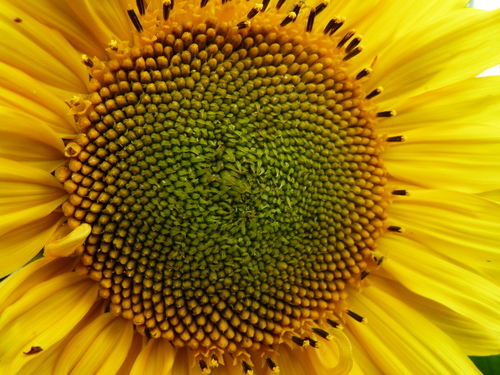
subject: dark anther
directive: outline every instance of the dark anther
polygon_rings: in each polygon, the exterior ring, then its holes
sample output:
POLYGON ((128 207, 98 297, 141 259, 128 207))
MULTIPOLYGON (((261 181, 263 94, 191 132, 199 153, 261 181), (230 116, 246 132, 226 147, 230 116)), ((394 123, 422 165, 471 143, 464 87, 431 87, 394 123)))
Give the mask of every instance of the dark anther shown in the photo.
POLYGON ((312 9, 309 14, 307 24, 306 30, 307 32, 311 32, 313 27, 316 14, 316 11, 313 9, 312 9))
POLYGON ((392 232, 401 233, 402 233, 402 228, 398 226, 390 226, 386 229, 392 232))
POLYGON ((266 10, 270 2, 270 0, 263 0, 262 4, 262 8, 261 12, 267 11, 266 10))
POLYGON ((372 71, 372 69, 370 68, 365 68, 359 72, 356 76, 356 80, 359 80, 363 78, 368 76, 372 71))
POLYGON ((393 190, 391 193, 392 195, 407 196, 409 195, 408 191, 406 190, 393 190))
POLYGON ((364 270, 363 270, 359 276, 359 279, 362 280, 366 279, 366 278, 370 273, 370 271, 364 270))
POLYGON ((357 46, 358 46, 362 39, 359 35, 358 37, 356 37, 352 40, 351 41, 348 45, 345 50, 347 54, 348 53, 350 52, 357 46))
POLYGON ((276 6, 276 9, 280 9, 282 7, 286 0, 279 0, 276 6))
POLYGON ((330 334, 326 331, 322 329, 318 328, 312 328, 312 331, 316 334, 324 339, 331 339, 331 338, 330 334))
POLYGON ((199 360, 199 365, 202 371, 208 369, 208 367, 205 361, 202 359, 203 360, 199 360))
POLYGON ((208 0, 201 0, 201 1, 200 7, 202 8, 204 7, 208 4, 208 0))
POLYGON ((356 56, 360 53, 362 52, 362 47, 360 46, 358 47, 357 47, 346 55, 345 57, 344 55, 343 61, 347 61, 356 56))
POLYGON ((304 339, 301 338, 296 336, 292 336, 292 341, 298 345, 301 346, 305 345, 304 344, 304 339))
POLYGON ((355 35, 355 30, 350 30, 352 31, 347 32, 344 36, 339 42, 337 45, 337 48, 342 48, 347 42, 348 41, 355 35))
POLYGON ((250 21, 243 21, 241 22, 236 25, 238 29, 242 29, 247 28, 250 26, 250 21))
POLYGON ((18 17, 15 17, 14 16, 13 21, 17 23, 21 23, 22 21, 22 19, 18 17))
POLYGON ((31 355, 36 354, 43 351, 43 349, 41 347, 37 346, 32 346, 28 352, 22 352, 26 355, 31 355))
POLYGON ((397 135, 393 137, 387 137, 386 141, 389 142, 403 142, 405 140, 403 136, 401 135, 397 135))
POLYGON ((327 319, 327 323, 334 328, 338 328, 340 325, 341 324, 333 320, 329 319, 327 319))
POLYGON ((358 314, 350 310, 347 310, 347 314, 351 317, 357 321, 362 323, 366 322, 366 319, 358 314))
POLYGON ((134 26, 138 32, 142 32, 143 30, 143 28, 134 10, 130 9, 128 10, 127 11, 128 15, 134 25, 134 26))
POLYGON ((164 1, 163 2, 163 18, 166 22, 168 20, 170 13, 170 12, 173 7, 173 0, 166 0, 164 1))
POLYGON ((318 14, 323 11, 327 7, 328 3, 326 0, 325 2, 324 2, 320 4, 315 8, 316 14, 318 14))
POLYGON ((403 142, 404 140, 404 136, 400 136, 402 135, 398 136, 395 136, 389 137, 385 140, 388 142, 403 142))
POLYGON ((277 370, 278 366, 276 364, 271 358, 267 357, 266 360, 266 362, 271 371, 273 371, 273 372, 277 370))
POLYGON ((140 14, 143 15, 145 14, 145 4, 144 0, 136 0, 136 4, 140 14))
POLYGON ((376 263, 379 267, 383 262, 385 258, 384 257, 384 256, 379 257, 381 258, 376 259, 376 263))
POLYGON ((370 99, 382 93, 383 90, 380 86, 372 91, 364 98, 369 99, 370 99))
POLYGON ((242 365, 244 373, 244 374, 248 374, 252 373, 252 369, 251 367, 246 361, 242 360, 242 365))
POLYGON ((259 7, 255 6, 257 7, 252 8, 247 15, 247 18, 250 19, 254 17, 254 16, 258 14, 259 10, 259 7))
POLYGON ((329 21, 323 32, 325 34, 329 33, 330 37, 332 35, 343 25, 344 21, 337 18, 334 18, 329 21))
POLYGON ((392 117, 396 115, 396 112, 393 110, 389 111, 385 111, 379 112, 376 114, 376 117, 392 117))
POLYGON ((281 28, 282 27, 283 27, 287 25, 293 21, 294 21, 296 17, 295 17, 290 14, 280 23, 281 28))

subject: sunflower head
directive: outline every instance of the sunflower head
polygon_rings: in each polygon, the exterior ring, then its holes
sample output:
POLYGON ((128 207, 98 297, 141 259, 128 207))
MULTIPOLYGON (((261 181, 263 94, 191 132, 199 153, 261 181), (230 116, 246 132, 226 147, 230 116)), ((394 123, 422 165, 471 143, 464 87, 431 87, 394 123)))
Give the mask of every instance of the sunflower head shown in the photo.
POLYGON ((260 351, 271 359, 276 345, 284 341, 304 347, 319 345, 310 335, 328 338, 332 335, 318 327, 329 321, 332 325, 345 314, 346 284, 358 284, 374 264, 375 241, 383 230, 387 201, 385 172, 380 156, 384 141, 373 131, 379 117, 385 117, 370 100, 382 91, 364 92, 363 83, 370 69, 349 73, 350 60, 361 51, 361 38, 353 31, 339 32, 343 20, 334 17, 324 28, 315 27, 314 20, 325 6, 311 7, 300 1, 284 14, 282 1, 270 7, 269 2, 252 6, 236 1, 225 4, 179 1, 163 3, 162 9, 139 2, 139 15, 132 8, 127 12, 135 29, 133 43, 110 41, 107 60, 81 56, 91 76, 88 95, 73 98, 70 103, 80 134, 65 143, 68 164, 56 171, 70 198, 62 205, 71 230, 85 224, 93 228, 85 244, 80 248, 81 262, 78 271, 100 282, 100 296, 110 301, 109 310, 133 321, 137 330, 154 339, 167 339, 178 347, 187 346, 196 352, 202 367, 229 353, 247 363, 251 351, 260 351))

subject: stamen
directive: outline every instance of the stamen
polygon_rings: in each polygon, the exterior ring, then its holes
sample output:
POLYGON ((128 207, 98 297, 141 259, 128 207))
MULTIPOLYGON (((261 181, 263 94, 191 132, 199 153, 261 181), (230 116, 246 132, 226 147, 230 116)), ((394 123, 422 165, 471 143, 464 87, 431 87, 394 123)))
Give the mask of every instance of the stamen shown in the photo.
POLYGON ((312 9, 309 14, 307 24, 306 30, 307 32, 311 32, 314 24, 314 20, 316 15, 316 11, 313 9, 312 9))
POLYGON ((397 115, 396 111, 392 110, 390 111, 386 111, 378 112, 376 115, 376 117, 393 117, 397 115))
POLYGON ((309 345, 314 348, 319 348, 319 343, 318 341, 313 339, 309 337, 305 337, 304 343, 306 343, 307 341, 308 345, 309 345))
POLYGON ((94 65, 93 61, 85 54, 82 54, 81 56, 81 60, 83 64, 90 68, 92 68, 94 65))
POLYGON ((344 20, 337 18, 332 18, 328 23, 323 32, 325 34, 329 33, 330 37, 331 36, 344 24, 344 20))
POLYGON ((263 6, 261 12, 265 12, 270 2, 270 0, 263 0, 262 4, 263 6))
POLYGON ((263 6, 263 4, 256 4, 250 11, 247 15, 247 18, 251 19, 252 18, 256 15, 262 10, 263 6))
POLYGON ((208 3, 209 0, 201 0, 200 8, 204 8, 208 3))
POLYGON ((393 195, 404 196, 408 196, 410 195, 408 191, 406 190, 394 190, 390 193, 393 195))
POLYGON ((167 21, 169 17, 171 11, 173 7, 173 0, 164 0, 163 3, 163 17, 164 21, 167 21))
POLYGON ((266 363, 272 372, 279 373, 279 368, 276 364, 271 358, 267 357, 266 359, 266 363))
POLYGON ((405 137, 401 135, 397 136, 388 137, 386 140, 388 142, 403 142, 405 141, 405 137))
POLYGON ((254 373, 252 368, 246 361, 242 360, 242 364, 243 370, 245 375, 253 375, 254 373))
POLYGON ((210 366, 213 367, 218 367, 219 363, 219 360, 217 355, 216 354, 212 354, 212 356, 210 366))
POLYGON ((143 30, 143 28, 134 10, 132 9, 128 9, 130 10, 127 10, 128 15, 132 22, 134 26, 138 32, 142 32, 143 30))
POLYGON ((360 275, 360 280, 364 280, 368 275, 369 277, 370 272, 366 270, 363 270, 360 275))
POLYGON ((118 50, 118 41, 114 40, 111 40, 108 45, 110 49, 111 50, 115 52, 119 51, 118 50))
POLYGON ((340 323, 337 322, 333 320, 329 319, 326 320, 328 324, 334 328, 338 329, 340 327, 340 323))
POLYGON ((383 92, 383 88, 379 86, 380 87, 378 87, 372 91, 364 98, 369 99, 370 99, 382 93, 383 92))
POLYGON ((297 16, 297 14, 296 13, 292 11, 293 12, 289 12, 286 18, 281 22, 280 26, 283 27, 287 25, 291 22, 295 20, 297 16))
POLYGON ((319 328, 314 328, 316 327, 312 328, 312 331, 316 334, 324 339, 328 340, 332 340, 332 338, 331 334, 324 330, 319 328))
POLYGON ((279 0, 276 6, 276 10, 277 8, 278 10, 282 7, 286 0, 279 0))
POLYGON ((13 21, 17 23, 21 23, 22 21, 22 19, 18 17, 15 17, 14 16, 13 21))
POLYGON ((359 72, 356 76, 356 80, 359 80, 368 76, 371 74, 372 70, 371 68, 365 68, 359 72))
POLYGON ((361 323, 366 323, 367 319, 354 312, 350 310, 347 310, 347 314, 351 317, 357 321, 361 323))
POLYGON ((341 39, 337 45, 337 48, 342 48, 347 42, 348 41, 354 36, 356 31, 354 30, 350 30, 352 31, 347 32, 343 38, 341 39))
POLYGON ((361 53, 363 48, 360 46, 358 47, 357 47, 349 53, 343 58, 343 61, 347 61, 356 56, 360 53, 361 53))
POLYGON ((392 231, 390 232, 402 233, 403 231, 402 227, 396 226, 390 226, 386 228, 388 229, 386 230, 392 231))
POLYGON ((204 360, 200 360, 199 363, 199 365, 202 371, 202 374, 209 374, 211 372, 206 363, 204 360))
POLYGON ((136 0, 136 4, 139 11, 140 15, 144 15, 145 13, 145 5, 144 0, 136 0))
POLYGON ((241 29, 248 28, 250 25, 251 24, 249 20, 248 20, 240 22, 236 25, 238 29, 241 29))
POLYGON ((318 342, 308 337, 303 338, 305 339, 296 336, 292 336, 292 341, 298 345, 304 348, 306 348, 310 346, 317 348, 318 346, 318 342))
POLYGON ((346 53, 350 53, 356 46, 358 46, 362 39, 362 37, 360 36, 358 36, 354 38, 345 49, 346 53))
POLYGON ((294 22, 297 16, 298 17, 300 10, 305 6, 305 2, 304 1, 301 1, 297 2, 292 10, 293 13, 295 13, 295 17, 294 22))
POLYGON ((377 266, 380 266, 383 262, 385 259, 384 255, 383 257, 382 255, 379 259, 378 257, 378 261, 375 257, 376 261, 377 266))
POLYGON ((320 4, 315 8, 316 14, 318 14, 324 10, 328 6, 330 2, 329 0, 325 0, 324 2, 320 4))

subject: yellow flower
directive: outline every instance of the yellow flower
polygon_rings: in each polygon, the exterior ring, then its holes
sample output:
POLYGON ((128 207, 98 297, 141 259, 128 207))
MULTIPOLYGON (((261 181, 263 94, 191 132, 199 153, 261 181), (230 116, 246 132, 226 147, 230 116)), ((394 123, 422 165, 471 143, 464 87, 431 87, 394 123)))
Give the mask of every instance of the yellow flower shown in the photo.
POLYGON ((8 0, 0 4, 0 257, 0 348, 0 374, 222 374, 479 374, 467 356, 500 353, 500 208, 499 204, 500 174, 500 77, 475 78, 479 73, 500 62, 500 13, 465 9, 466 1, 326 0, 291 1, 139 0, 131 7, 127 1, 40 0, 35 2, 8 0))

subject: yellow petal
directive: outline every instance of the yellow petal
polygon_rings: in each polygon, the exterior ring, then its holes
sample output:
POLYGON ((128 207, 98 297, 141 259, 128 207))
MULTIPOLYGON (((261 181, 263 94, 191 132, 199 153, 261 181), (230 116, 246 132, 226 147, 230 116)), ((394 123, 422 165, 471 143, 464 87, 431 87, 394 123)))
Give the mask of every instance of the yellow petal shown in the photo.
POLYGON ((130 375, 169 375, 174 363, 175 353, 175 349, 171 346, 167 340, 157 339, 159 340, 150 340, 146 346, 139 355, 131 371, 130 375))
POLYGON ((110 374, 114 374, 119 370, 127 355, 132 344, 133 332, 133 324, 128 321, 109 313, 100 316, 74 336, 67 345, 59 358, 54 374, 66 375, 70 374, 74 375, 99 374, 105 375, 110 374))
POLYGON ((47 349, 65 337, 90 309, 97 297, 98 284, 91 280, 72 273, 67 273, 55 277, 34 287, 13 304, 5 309, 0 318, 0 335, 2 339, 0 343, 0 373, 13 374, 26 363, 33 359, 37 354, 25 354, 35 351, 47 349))
MULTIPOLYGON (((463 315, 475 320, 482 325, 500 333, 500 319, 498 313, 500 309, 500 291, 498 286, 488 279, 482 277, 475 271, 456 265, 452 260, 440 256, 427 246, 402 236, 385 236, 379 239, 379 247, 382 252, 387 252, 387 260, 384 264, 384 269, 409 289, 417 294, 436 301, 463 315)), ((449 255, 453 260, 453 246, 449 246, 449 255)))
MULTIPOLYGON (((68 107, 61 98, 52 93, 43 83, 14 67, 0 62, 0 104, 15 109, 39 119, 49 126, 53 130, 61 136, 65 138, 70 138, 76 136, 74 125, 74 121, 72 117, 67 115, 68 111, 68 107)), ((68 93, 65 99, 69 99, 72 96, 68 93)))
POLYGON ((27 165, 42 169, 50 173, 64 163, 64 145, 62 139, 42 121, 35 117, 30 116, 21 111, 3 107, 0 107, 0 116, 3 120, 0 124, 0 157, 22 162, 27 165))
POLYGON ((500 109, 498 105, 500 94, 498 87, 500 87, 500 76, 474 77, 407 99, 397 107, 397 116, 384 121, 379 124, 380 134, 397 135, 405 135, 408 131, 425 127, 430 137, 433 135, 433 128, 438 125, 445 124, 479 124, 496 124, 500 115, 500 109))
POLYGON ((352 319, 347 321, 349 329, 383 373, 387 375, 412 374, 418 375, 425 374, 455 375, 460 374, 480 375, 480 373, 454 342, 446 335, 420 314, 409 306, 388 293, 375 286, 365 289, 362 294, 352 289, 349 298, 350 308, 357 313, 367 318, 368 324, 361 324, 352 319))
POLYGON ((500 352, 500 333, 478 323, 475 319, 466 317, 457 313, 438 302, 422 297, 413 293, 396 281, 375 276, 377 287, 381 287, 399 300, 414 308, 423 314, 439 328, 448 335, 455 341, 465 354, 469 356, 482 356, 495 355, 500 352))
MULTIPOLYGON (((124 362, 119 370, 118 369, 117 375, 129 375, 132 368, 139 354, 146 344, 147 340, 146 337, 136 332, 133 337, 133 340, 129 351, 124 362)), ((178 369, 176 365, 176 372, 178 369)), ((179 375, 183 375, 181 372, 179 375)))
POLYGON ((9 35, 0 39, 0 61, 20 69, 40 81, 58 90, 63 90, 77 93, 86 92, 88 76, 85 66, 81 62, 80 54, 56 31, 48 27, 9 3, 3 2, 0 17, 0 35, 9 35), (22 20, 22 22, 14 22, 16 17, 22 20))
POLYGON ((60 223, 62 215, 57 213, 53 213, 46 217, 33 222, 29 222, 21 227, 0 236, 0 256, 2 260, 0 263, 0 278, 4 277, 27 263, 39 253, 48 239, 50 238, 60 223))
POLYGON ((37 2, 28 3, 24 1, 11 1, 20 9, 41 22, 56 30, 60 31, 65 38, 78 50, 91 56, 98 54, 98 57, 105 57, 105 52, 103 48, 107 41, 100 43, 93 35, 93 28, 87 28, 83 22, 84 16, 75 13, 71 8, 72 2, 60 1, 42 0, 37 2))
MULTIPOLYGON (((91 232, 91 226, 85 223, 79 226, 68 233, 65 231, 63 232, 64 236, 56 239, 53 237, 45 247, 44 252, 44 257, 62 257, 71 255, 77 247, 81 246, 91 232)), ((65 228, 68 226, 66 224, 65 228)))
POLYGON ((469 124, 443 124, 408 131, 404 133, 406 141, 395 145, 384 152, 383 156, 385 165, 390 175, 400 180, 431 189, 443 189, 456 190, 468 193, 478 193, 491 190, 500 186, 500 173, 491 172, 500 169, 500 155, 499 151, 500 137, 500 127, 493 125, 469 124))
POLYGON ((410 190, 410 196, 395 200, 394 204, 389 209, 389 215, 392 224, 400 226, 405 229, 403 236, 425 245, 441 255, 452 258, 466 267, 472 266, 481 269, 489 269, 498 270, 500 266, 500 254, 499 250, 500 240, 500 205, 476 196, 449 191, 421 190, 410 190))
POLYGON ((63 273, 71 271, 75 264, 75 259, 53 259, 41 258, 23 267, 11 275, 5 280, 2 281, 0 291, 0 314, 9 306, 16 302, 26 293, 31 290, 39 284, 63 273))
POLYGON ((466 9, 453 12, 429 24, 425 22, 403 38, 396 38, 394 43, 388 45, 386 51, 380 54, 377 64, 371 76, 367 89, 368 92, 381 84, 384 88, 383 99, 387 105, 395 106, 406 98, 428 91, 449 85, 467 78, 471 78, 500 62, 500 50, 498 46, 500 42, 500 11, 481 11, 473 9, 466 9))
POLYGON ((0 159, 0 235, 21 227, 28 222, 38 220, 48 215, 66 200, 66 194, 62 187, 51 174, 41 170, 27 166, 21 163, 5 159, 0 159))

